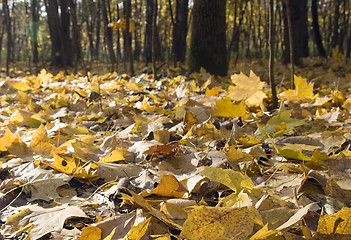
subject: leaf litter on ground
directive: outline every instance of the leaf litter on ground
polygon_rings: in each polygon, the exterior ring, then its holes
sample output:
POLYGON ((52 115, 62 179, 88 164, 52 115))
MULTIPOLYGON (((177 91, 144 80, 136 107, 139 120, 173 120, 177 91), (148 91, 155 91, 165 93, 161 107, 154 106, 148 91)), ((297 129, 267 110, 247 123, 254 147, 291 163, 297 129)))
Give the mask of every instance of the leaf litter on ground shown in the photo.
MULTIPOLYGON (((147 73, 133 77, 111 73, 103 75, 65 75, 61 72, 54 75, 43 69, 39 75, 0 79, 1 106, 0 141, 0 211, 1 237, 9 239, 268 239, 307 239, 350 238, 351 176, 350 90, 351 70, 336 71, 341 62, 329 63, 330 73, 317 69, 304 74, 305 69, 297 69, 298 74, 295 78, 296 89, 289 89, 284 81, 278 88, 280 108, 269 113, 271 94, 263 71, 265 63, 257 61, 239 66, 243 72, 232 74, 230 79, 217 79, 203 70, 189 76, 176 75, 155 80, 147 73)), ((313 70, 319 59, 307 59, 305 65, 313 70)), ((287 70, 278 65, 278 74, 288 76, 287 70)))

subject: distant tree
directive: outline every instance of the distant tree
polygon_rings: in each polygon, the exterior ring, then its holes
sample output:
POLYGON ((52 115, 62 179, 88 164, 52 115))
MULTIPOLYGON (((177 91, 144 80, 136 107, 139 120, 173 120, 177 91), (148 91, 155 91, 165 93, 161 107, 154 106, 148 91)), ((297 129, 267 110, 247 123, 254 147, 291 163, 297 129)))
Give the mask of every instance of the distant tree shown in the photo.
POLYGON ((125 45, 126 49, 125 50, 127 54, 127 58, 129 61, 129 73, 132 75, 134 75, 134 66, 133 59, 134 61, 132 47, 130 26, 131 12, 131 0, 125 0, 125 13, 126 23, 125 36, 125 40, 126 44, 125 45))
MULTIPOLYGON (((293 61, 295 65, 300 65, 300 58, 308 56, 308 38, 307 17, 308 9, 307 4, 307 0, 297 0, 299 1, 291 0, 284 0, 285 3, 290 3, 291 21, 291 25, 293 48, 293 61)), ((284 3, 284 26, 285 24, 284 33, 284 39, 285 47, 283 53, 283 62, 286 63, 290 62, 290 46, 288 30, 288 24, 287 7, 284 3)))
POLYGON ((152 62, 152 28, 153 16, 154 4, 154 0, 146 0, 146 7, 145 20, 146 24, 145 28, 144 47, 144 56, 146 63, 147 64, 151 62, 152 62))
POLYGON ((226 35, 226 0, 194 0, 192 25, 191 32, 191 37, 189 61, 189 72, 199 71, 201 67, 202 67, 212 74, 225 76, 227 74, 228 66, 227 62, 226 35))
POLYGON ((38 4, 38 0, 31 0, 31 6, 32 24, 32 39, 31 37, 32 45, 33 61, 35 65, 35 67, 37 67, 38 61, 38 33, 39 23, 38 4))
POLYGON ((186 40, 188 29, 188 5, 189 1, 187 0, 176 0, 176 5, 175 18, 173 17, 173 13, 172 9, 171 0, 169 0, 170 14, 173 27, 172 41, 173 39, 172 49, 174 60, 175 66, 177 62, 185 63, 186 53, 186 40))
POLYGON ((51 43, 51 50, 52 64, 55 66, 61 66, 65 67, 67 66, 71 66, 73 61, 72 46, 72 41, 70 35, 70 23, 69 4, 67 0, 60 0, 59 2, 56 0, 45 0, 45 2, 48 18, 48 23, 50 35, 51 43), (60 6, 60 11, 58 10, 60 6))
POLYGON ((102 17, 104 24, 104 39, 107 46, 108 52, 109 52, 110 62, 112 65, 112 71, 116 70, 115 69, 116 59, 113 46, 113 36, 112 29, 109 25, 110 19, 109 21, 107 10, 106 1, 104 0, 100 0, 101 11, 102 17))
POLYGON ((312 22, 313 29, 314 35, 314 39, 318 50, 319 56, 324 57, 326 57, 327 56, 322 41, 318 19, 318 10, 317 6, 318 4, 318 0, 312 0, 311 4, 312 22))
POLYGON ((4 16, 4 22, 6 27, 7 39, 7 50, 6 69, 6 74, 9 74, 9 67, 11 59, 12 43, 11 23, 8 1, 7 0, 3 0, 4 16))
POLYGON ((78 63, 81 61, 82 57, 81 38, 80 32, 81 34, 79 23, 78 25, 77 8, 77 0, 70 0, 71 17, 72 23, 72 38, 73 42, 72 47, 74 58, 76 68, 77 66, 78 68, 78 63))

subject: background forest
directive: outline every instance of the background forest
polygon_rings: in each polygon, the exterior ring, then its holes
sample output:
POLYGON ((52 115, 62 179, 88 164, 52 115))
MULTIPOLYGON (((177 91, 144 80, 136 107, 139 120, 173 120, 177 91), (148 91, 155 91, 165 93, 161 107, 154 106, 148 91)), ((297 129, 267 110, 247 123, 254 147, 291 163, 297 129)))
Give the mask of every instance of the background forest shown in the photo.
MULTIPOLYGON (((76 70, 90 68, 97 63, 110 63, 109 70, 116 70, 134 73, 134 68, 142 69, 153 60, 153 40, 155 45, 155 53, 154 60, 159 62, 157 66, 175 66, 188 60, 190 72, 199 70, 201 66, 213 74, 226 75, 228 63, 232 65, 242 58, 269 58, 269 1, 261 0, 223 0, 217 1, 205 0, 199 1, 183 0, 26 0, 3 0, 1 6, 0 59, 4 67, 21 62, 33 69, 39 70, 50 62, 52 66, 72 67, 76 70), (207 51, 211 57, 198 55, 207 51), (207 63, 199 62, 195 59, 206 59, 207 63), (205 43, 203 47, 199 41, 205 43)), ((291 6, 284 1, 278 0, 273 2, 274 49, 275 57, 285 63, 289 62, 289 44, 288 15, 290 11, 294 51, 294 60, 297 65, 301 57, 314 56, 326 57, 339 52, 344 54, 346 58, 350 57, 351 35, 350 20, 350 0, 310 0, 292 1, 291 6)))
POLYGON ((351 1, 346 0, 9 0, 1 0, 0 8, 0 239, 60 240, 77 239, 86 240, 145 239, 164 240, 179 239, 194 240, 235 239, 256 240, 351 239, 351 66, 348 62, 351 49, 351 1))

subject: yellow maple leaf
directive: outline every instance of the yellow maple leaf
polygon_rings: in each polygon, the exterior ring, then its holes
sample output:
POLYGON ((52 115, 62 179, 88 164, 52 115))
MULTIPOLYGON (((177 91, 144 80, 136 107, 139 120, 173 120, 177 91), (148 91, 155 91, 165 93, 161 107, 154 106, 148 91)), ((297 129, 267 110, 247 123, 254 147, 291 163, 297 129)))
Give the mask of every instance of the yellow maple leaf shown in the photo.
POLYGON ((249 76, 248 76, 241 72, 240 74, 235 74, 230 77, 235 86, 229 86, 227 97, 233 100, 238 101, 244 101, 249 107, 260 106, 262 103, 263 99, 267 98, 266 94, 262 90, 265 83, 261 81, 259 77, 257 76, 251 71, 249 76))
POLYGON ((187 219, 183 225, 183 228, 179 238, 186 239, 237 239, 239 235, 243 239, 247 239, 252 232, 255 223, 263 226, 262 220, 258 211, 258 210, 253 207, 234 208, 228 207, 213 207, 197 206, 192 208, 187 219))
POLYGON ((185 187, 172 175, 166 175, 162 176, 160 184, 153 190, 150 192, 145 192, 147 191, 142 192, 142 196, 144 197, 152 195, 154 195, 166 197, 171 197, 182 198, 187 191, 185 187))
POLYGON ((77 167, 77 166, 74 159, 73 158, 67 159, 65 159, 57 155, 54 155, 54 161, 50 166, 56 170, 70 175, 74 173, 77 167))
POLYGON ((31 89, 28 84, 24 81, 19 81, 21 82, 16 82, 13 84, 13 88, 20 91, 24 92, 29 90, 31 89))
POLYGON ((124 156, 123 156, 126 150, 124 149, 121 149, 117 150, 113 150, 107 157, 103 158, 100 159, 99 162, 112 163, 112 162, 123 161, 125 160, 124 156))
POLYGON ((216 104, 217 112, 215 115, 221 117, 229 117, 233 118, 240 117, 244 120, 246 120, 249 116, 249 115, 246 111, 246 107, 244 103, 242 102, 238 103, 240 104, 235 104, 229 99, 222 99, 224 100, 219 99, 221 100, 216 100, 216 104))
POLYGON ((143 111, 150 111, 154 110, 155 107, 150 105, 149 106, 148 99, 148 98, 144 96, 143 101, 141 102, 139 102, 136 104, 137 108, 143 111))
POLYGON ((220 93, 221 87, 219 86, 215 87, 211 88, 213 89, 206 88, 206 90, 205 95, 212 96, 219 96, 219 91, 220 93))
POLYGON ((129 231, 128 235, 126 239, 128 239, 139 240, 143 238, 149 226, 149 225, 151 218, 150 216, 146 221, 142 222, 135 226, 133 225, 131 228, 130 233, 129 231))
POLYGON ((313 99, 316 97, 313 93, 313 91, 314 83, 308 84, 306 78, 303 78, 295 75, 294 78, 295 89, 290 89, 281 93, 280 96, 282 99, 292 101, 302 101, 308 99, 313 99))
POLYGON ((101 229, 95 226, 86 226, 88 227, 84 227, 81 234, 80 239, 93 240, 97 240, 101 239, 102 231, 101 229))
POLYGON ((323 234, 332 234, 347 235, 351 236, 351 208, 347 208, 345 207, 340 210, 340 211, 336 213, 331 215, 323 214, 320 218, 318 222, 318 225, 317 232, 323 234))

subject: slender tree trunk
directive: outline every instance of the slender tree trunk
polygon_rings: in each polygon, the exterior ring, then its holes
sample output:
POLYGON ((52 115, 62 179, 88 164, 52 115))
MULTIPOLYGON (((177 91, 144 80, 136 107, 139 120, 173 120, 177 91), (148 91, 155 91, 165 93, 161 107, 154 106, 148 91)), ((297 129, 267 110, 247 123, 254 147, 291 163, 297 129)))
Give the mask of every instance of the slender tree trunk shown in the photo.
POLYGON ((72 26, 73 44, 74 64, 76 70, 77 72, 79 63, 82 59, 82 53, 80 37, 80 28, 78 24, 77 17, 77 1, 75 0, 71 0, 70 3, 72 19, 72 26))
POLYGON ((156 57, 157 37, 156 33, 157 29, 156 30, 157 24, 157 17, 158 5, 158 1, 156 0, 154 0, 153 21, 152 26, 152 57, 153 69, 154 79, 157 79, 157 66, 156 57))
POLYGON ((94 49, 94 42, 93 38, 94 28, 94 2, 91 0, 84 0, 83 2, 84 10, 86 10, 85 16, 85 20, 87 31, 88 40, 89 44, 90 60, 90 64, 92 64, 94 59, 95 50, 94 49))
POLYGON ((9 75, 9 69, 11 58, 11 51, 12 43, 11 45, 12 40, 11 29, 11 21, 9 11, 8 1, 7 0, 3 0, 3 4, 5 21, 7 37, 7 50, 6 67, 6 74, 9 75))
POLYGON ((144 45, 144 56, 146 64, 152 62, 152 28, 153 16, 154 4, 154 0, 146 0, 146 14, 145 18, 146 22, 145 30, 144 45))
POLYGON ((39 71, 38 70, 37 68, 38 62, 38 31, 39 25, 38 6, 38 0, 31 0, 31 6, 32 24, 32 40, 31 38, 32 44, 32 48, 33 60, 35 67, 35 72, 39 71))
POLYGON ((95 47, 95 60, 99 60, 100 48, 100 39, 101 21, 101 1, 99 0, 95 3, 96 5, 96 24, 95 22, 96 28, 96 33, 95 31, 96 36, 95 47))
MULTIPOLYGON (((120 33, 120 29, 117 29, 117 48, 116 57, 117 59, 121 59, 122 58, 121 49, 120 36, 121 38, 120 33)), ((119 20, 121 19, 120 15, 120 11, 118 3, 116 7, 117 11, 117 19, 119 20)), ((117 61, 118 63, 118 60, 117 61)))
POLYGON ((106 43, 109 55, 110 61, 112 65, 112 71, 115 71, 115 63, 116 63, 114 51, 113 46, 112 35, 112 31, 111 27, 108 26, 109 22, 107 13, 108 14, 105 1, 104 0, 100 0, 101 12, 104 24, 104 35, 105 43, 106 43))
POLYGON ((5 25, 4 23, 1 27, 0 40, 0 64, 2 60, 2 56, 1 58, 2 54, 2 50, 3 38, 5 30, 5 25))
POLYGON ((317 9, 318 0, 312 0, 311 6, 312 20, 313 29, 315 40, 316 45, 318 50, 319 56, 323 57, 327 57, 322 41, 318 19, 318 7, 317 9))
POLYGON ((72 66, 73 61, 72 40, 70 36, 70 19, 69 4, 68 0, 60 0, 60 23, 61 23, 60 27, 61 31, 61 48, 63 52, 63 58, 64 66, 72 66))
MULTIPOLYGON (((173 25, 173 32, 172 36, 173 38, 172 51, 173 53, 175 66, 177 62, 185 63, 186 53, 186 41, 188 26, 187 27, 188 15, 188 0, 177 0, 176 3, 176 15, 174 20, 173 17, 173 13, 171 10, 171 14, 173 25)), ((170 5, 170 10, 171 8, 172 10, 171 5, 170 5)), ((170 0, 169 3, 170 4, 170 0)))
POLYGON ((129 63, 129 73, 132 75, 134 75, 134 71, 133 56, 131 38, 130 24, 131 16, 131 0, 126 0, 126 28, 125 32, 126 40, 126 47, 129 63))
POLYGON ((269 0, 269 47, 270 51, 269 62, 269 76, 271 88, 272 96, 272 108, 275 109, 277 108, 278 102, 277 96, 275 83, 274 76, 274 17, 273 19, 274 13, 273 4, 274 0, 269 0))
MULTIPOLYGON (((334 49, 337 45, 338 47, 339 37, 339 28, 340 14, 340 10, 339 8, 341 4, 341 0, 335 0, 333 1, 334 5, 334 10, 333 27, 332 42, 332 46, 334 49)), ((339 47, 340 49, 340 46, 339 47)))
POLYGON ((294 43, 292 26, 291 13, 291 0, 287 0, 286 8, 287 12, 288 29, 289 35, 289 47, 290 57, 291 75, 291 88, 294 89, 294 43))

